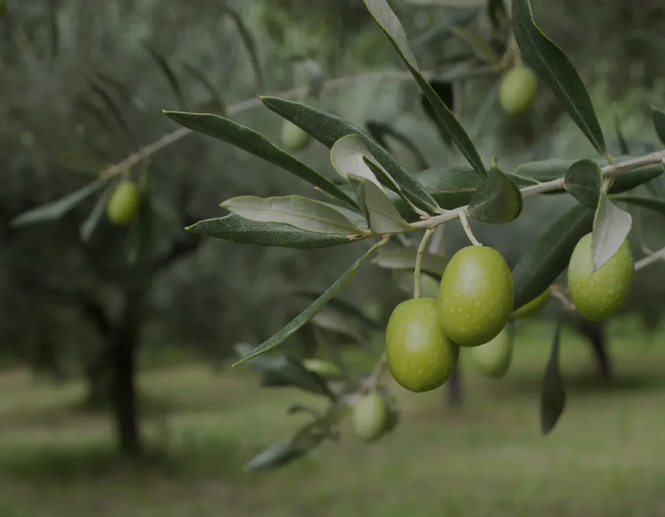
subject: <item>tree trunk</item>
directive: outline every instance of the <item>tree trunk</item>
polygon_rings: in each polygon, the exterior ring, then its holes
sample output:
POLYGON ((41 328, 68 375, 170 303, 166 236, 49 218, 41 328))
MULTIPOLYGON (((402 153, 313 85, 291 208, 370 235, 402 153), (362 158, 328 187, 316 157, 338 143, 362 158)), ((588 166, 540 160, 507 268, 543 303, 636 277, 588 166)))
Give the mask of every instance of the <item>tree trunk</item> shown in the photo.
POLYGON ((462 387, 461 382, 460 365, 458 364, 453 373, 444 386, 446 403, 450 406, 455 407, 461 405, 463 400, 462 387))
POLYGON ((110 397, 120 453, 124 456, 135 458, 142 454, 142 445, 138 422, 136 388, 135 384, 136 370, 136 355, 140 304, 132 295, 128 294, 125 308, 118 324, 109 337, 108 349, 112 379, 110 386, 110 397))

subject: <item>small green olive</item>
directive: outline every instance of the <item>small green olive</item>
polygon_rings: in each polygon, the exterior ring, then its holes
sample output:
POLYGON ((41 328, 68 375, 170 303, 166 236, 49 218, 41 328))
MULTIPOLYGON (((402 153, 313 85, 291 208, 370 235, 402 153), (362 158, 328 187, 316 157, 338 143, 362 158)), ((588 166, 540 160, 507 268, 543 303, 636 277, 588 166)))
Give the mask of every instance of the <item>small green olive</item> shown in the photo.
POLYGON ((134 218, 138 211, 140 203, 140 193, 134 181, 122 179, 114 188, 108 200, 106 210, 108 219, 113 225, 120 226, 124 226, 130 223, 134 218))
POLYGON ((511 318, 517 319, 518 318, 529 318, 534 316, 540 312, 544 308, 548 301, 552 290, 548 287, 544 292, 519 308, 512 313, 511 318))
POLYGON ((394 310, 388 322, 386 337, 386 351, 389 370, 399 385, 413 392, 423 392, 432 390, 444 384, 456 367, 459 355, 459 349, 445 335, 438 321, 437 303, 434 298, 421 297, 402 302, 394 310))
POLYGON ((506 325, 513 310, 514 289, 510 270, 503 256, 495 249, 483 246, 468 246, 458 251, 450 260, 443 274, 439 290, 438 307, 440 321, 446 335, 459 346, 470 347, 482 345, 497 336, 506 325))
POLYGON ((499 89, 499 103, 503 111, 510 116, 517 116, 522 114, 529 110, 535 98, 537 89, 537 77, 534 71, 528 68, 522 66, 513 68, 506 72, 501 81, 499 89))
POLYGON ((568 287, 573 303, 582 316, 591 321, 600 321, 608 318, 619 310, 628 296, 632 283, 634 272, 634 265, 630 246, 627 240, 623 242, 618 251, 604 264, 597 270, 593 272, 592 243, 592 234, 590 233, 580 239, 571 256, 568 269, 568 287))
POLYGON ((353 408, 352 417, 352 423, 354 431, 363 441, 368 442, 374 441, 384 434, 389 417, 389 411, 385 400, 377 391, 372 391, 361 398, 353 408))
POLYGON ((287 151, 295 153, 303 150, 308 146, 311 141, 311 136, 299 127, 287 120, 284 120, 281 135, 283 145, 287 151))
POLYGON ((513 348, 513 340, 506 328, 493 339, 487 343, 470 349, 470 355, 472 362, 477 369, 489 377, 496 378, 501 378, 506 374, 511 364, 513 348))

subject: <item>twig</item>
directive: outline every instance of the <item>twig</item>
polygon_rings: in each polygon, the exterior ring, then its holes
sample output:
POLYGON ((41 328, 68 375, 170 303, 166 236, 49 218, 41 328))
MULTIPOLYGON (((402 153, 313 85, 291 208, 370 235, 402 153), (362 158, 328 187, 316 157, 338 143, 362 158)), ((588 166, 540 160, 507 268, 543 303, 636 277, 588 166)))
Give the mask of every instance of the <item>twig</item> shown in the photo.
POLYGON ((561 302, 565 311, 570 312, 576 312, 577 310, 575 306, 566 293, 566 289, 562 286, 558 285, 552 285, 550 291, 552 296, 561 302))
POLYGON ((635 271, 638 271, 647 267, 657 262, 665 259, 665 248, 661 248, 661 249, 635 263, 635 271))
POLYGON ((443 225, 436 228, 429 243, 428 252, 433 255, 438 255, 442 250, 443 239, 445 226, 443 225))
POLYGON ((414 271, 414 298, 419 298, 421 295, 421 288, 422 284, 421 279, 421 272, 422 260, 426 245, 429 239, 436 229, 432 228, 428 228, 425 233, 421 241, 417 251, 416 260, 414 271))
POLYGON ((459 218, 463 228, 467 236, 470 240, 474 246, 483 246, 476 238, 473 233, 469 223, 466 211, 464 211, 459 214, 459 218))

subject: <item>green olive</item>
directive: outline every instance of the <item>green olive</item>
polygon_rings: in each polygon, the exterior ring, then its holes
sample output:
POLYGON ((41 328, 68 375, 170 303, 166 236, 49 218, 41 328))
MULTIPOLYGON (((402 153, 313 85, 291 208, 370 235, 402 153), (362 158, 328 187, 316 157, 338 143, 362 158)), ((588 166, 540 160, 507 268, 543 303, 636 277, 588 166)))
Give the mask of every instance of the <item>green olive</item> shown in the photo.
POLYGON ((374 441, 384 434, 389 417, 389 411, 385 400, 378 392, 372 391, 361 398, 353 408, 352 417, 352 423, 354 431, 363 441, 368 442, 374 441))
POLYGON ((512 338, 507 329, 504 329, 493 339, 487 343, 470 349, 470 355, 472 362, 479 371, 492 378, 501 378, 506 374, 510 366, 512 358, 513 344, 512 338))
POLYGON ((515 67, 506 72, 501 81, 499 89, 499 103, 503 111, 510 116, 517 116, 522 114, 529 110, 535 98, 537 89, 537 77, 534 71, 529 68, 523 67, 515 67))
POLYGON ((513 310, 514 289, 510 270, 503 256, 493 248, 481 246, 468 246, 458 251, 450 260, 443 274, 439 290, 438 307, 440 321, 446 335, 459 346, 470 347, 482 345, 497 336, 506 325, 513 310))
POLYGON ((290 152, 298 152, 303 150, 308 146, 311 141, 311 136, 299 127, 287 120, 284 120, 281 134, 282 142, 286 150, 290 152))
POLYGON ((140 203, 140 193, 135 183, 130 180, 121 180, 114 188, 109 198, 106 209, 108 219, 113 225, 120 226, 124 226, 130 223, 134 218, 138 211, 140 203))
POLYGON ((459 355, 459 349, 445 335, 439 323, 437 313, 437 301, 433 298, 421 297, 402 302, 394 310, 387 325, 386 342, 386 351, 389 370, 396 381, 404 388, 413 392, 423 392, 432 390, 444 384, 456 367, 459 355))
POLYGON ((515 319, 518 318, 528 318, 536 315, 544 308, 548 301, 552 290, 548 288, 538 296, 522 306, 513 312, 511 317, 515 319))
POLYGON ((568 269, 568 287, 573 303, 581 315, 588 320, 597 321, 607 319, 619 310, 628 296, 632 283, 634 272, 634 265, 630 246, 627 240, 623 242, 618 251, 604 264, 597 270, 593 272, 592 243, 592 234, 590 233, 580 239, 571 256, 568 269))

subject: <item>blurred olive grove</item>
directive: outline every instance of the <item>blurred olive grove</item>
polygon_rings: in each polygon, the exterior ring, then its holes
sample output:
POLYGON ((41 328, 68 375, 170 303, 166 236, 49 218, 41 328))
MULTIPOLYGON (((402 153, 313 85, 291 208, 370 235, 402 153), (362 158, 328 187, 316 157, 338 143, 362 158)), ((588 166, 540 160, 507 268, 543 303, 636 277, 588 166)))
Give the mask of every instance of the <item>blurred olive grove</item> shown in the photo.
MULTIPOLYGON (((262 94, 307 95, 309 103, 366 128, 371 122, 388 125, 416 144, 427 164, 456 164, 463 158, 445 146, 425 113, 417 88, 360 0, 248 0, 226 1, 124 0, 98 2, 82 0, 4 0, 0 22, 0 263, 0 363, 9 368, 26 365, 57 383, 82 375, 86 380, 85 408, 107 407, 110 395, 121 451, 132 456, 142 449, 137 420, 136 368, 195 359, 211 369, 223 364, 237 342, 259 343, 299 312, 306 300, 289 293, 298 289, 322 291, 357 253, 344 247, 307 251, 272 248, 200 238, 183 230, 189 224, 221 214, 220 201, 243 193, 264 196, 309 192, 309 188, 266 162, 196 134, 177 139, 134 166, 133 173, 148 180, 152 213, 149 245, 134 249, 124 230, 91 219, 96 201, 89 199, 55 221, 12 229, 9 224, 18 214, 74 191, 146 146, 180 129, 161 112, 176 109, 223 113, 279 142, 282 119, 255 104, 250 110, 240 104, 262 94)), ((603 128, 619 123, 629 145, 634 137, 644 142, 651 104, 664 104, 665 66, 661 58, 665 42, 665 6, 658 0, 594 3, 533 1, 542 27, 573 60, 588 86, 603 128)), ((496 77, 489 74, 471 81, 452 81, 452 106, 483 155, 500 154, 507 169, 519 162, 559 156, 591 154, 592 147, 581 138, 550 92, 541 87, 532 110, 523 117, 508 120, 496 107, 496 77)), ((484 35, 492 29, 473 15, 482 1, 396 0, 391 3, 407 31, 422 68, 442 75, 453 74, 475 58, 474 49, 449 27, 470 25, 484 35)), ((527 200, 523 217, 502 227, 477 224, 476 234, 500 251, 512 267, 529 243, 543 231, 537 221, 560 213, 573 203, 550 195, 527 200)), ((386 271, 368 268, 340 294, 384 322, 403 294, 386 271)), ((638 277, 625 312, 638 312, 647 329, 656 329, 662 312, 663 268, 658 265, 638 277)), ((296 156, 334 178, 328 150, 316 142, 296 156)), ((632 243, 637 251, 645 243, 662 247, 663 225, 651 218, 632 243)), ((388 147, 409 170, 416 172, 419 158, 393 139, 388 147)), ((307 326, 287 343, 295 354, 310 354, 311 334, 307 326)), ((455 225, 445 232, 445 249, 448 254, 465 244, 463 231, 455 225)), ((576 326, 593 339, 603 330, 583 328, 576 326)), ((647 152, 642 142, 630 152, 647 152)))

